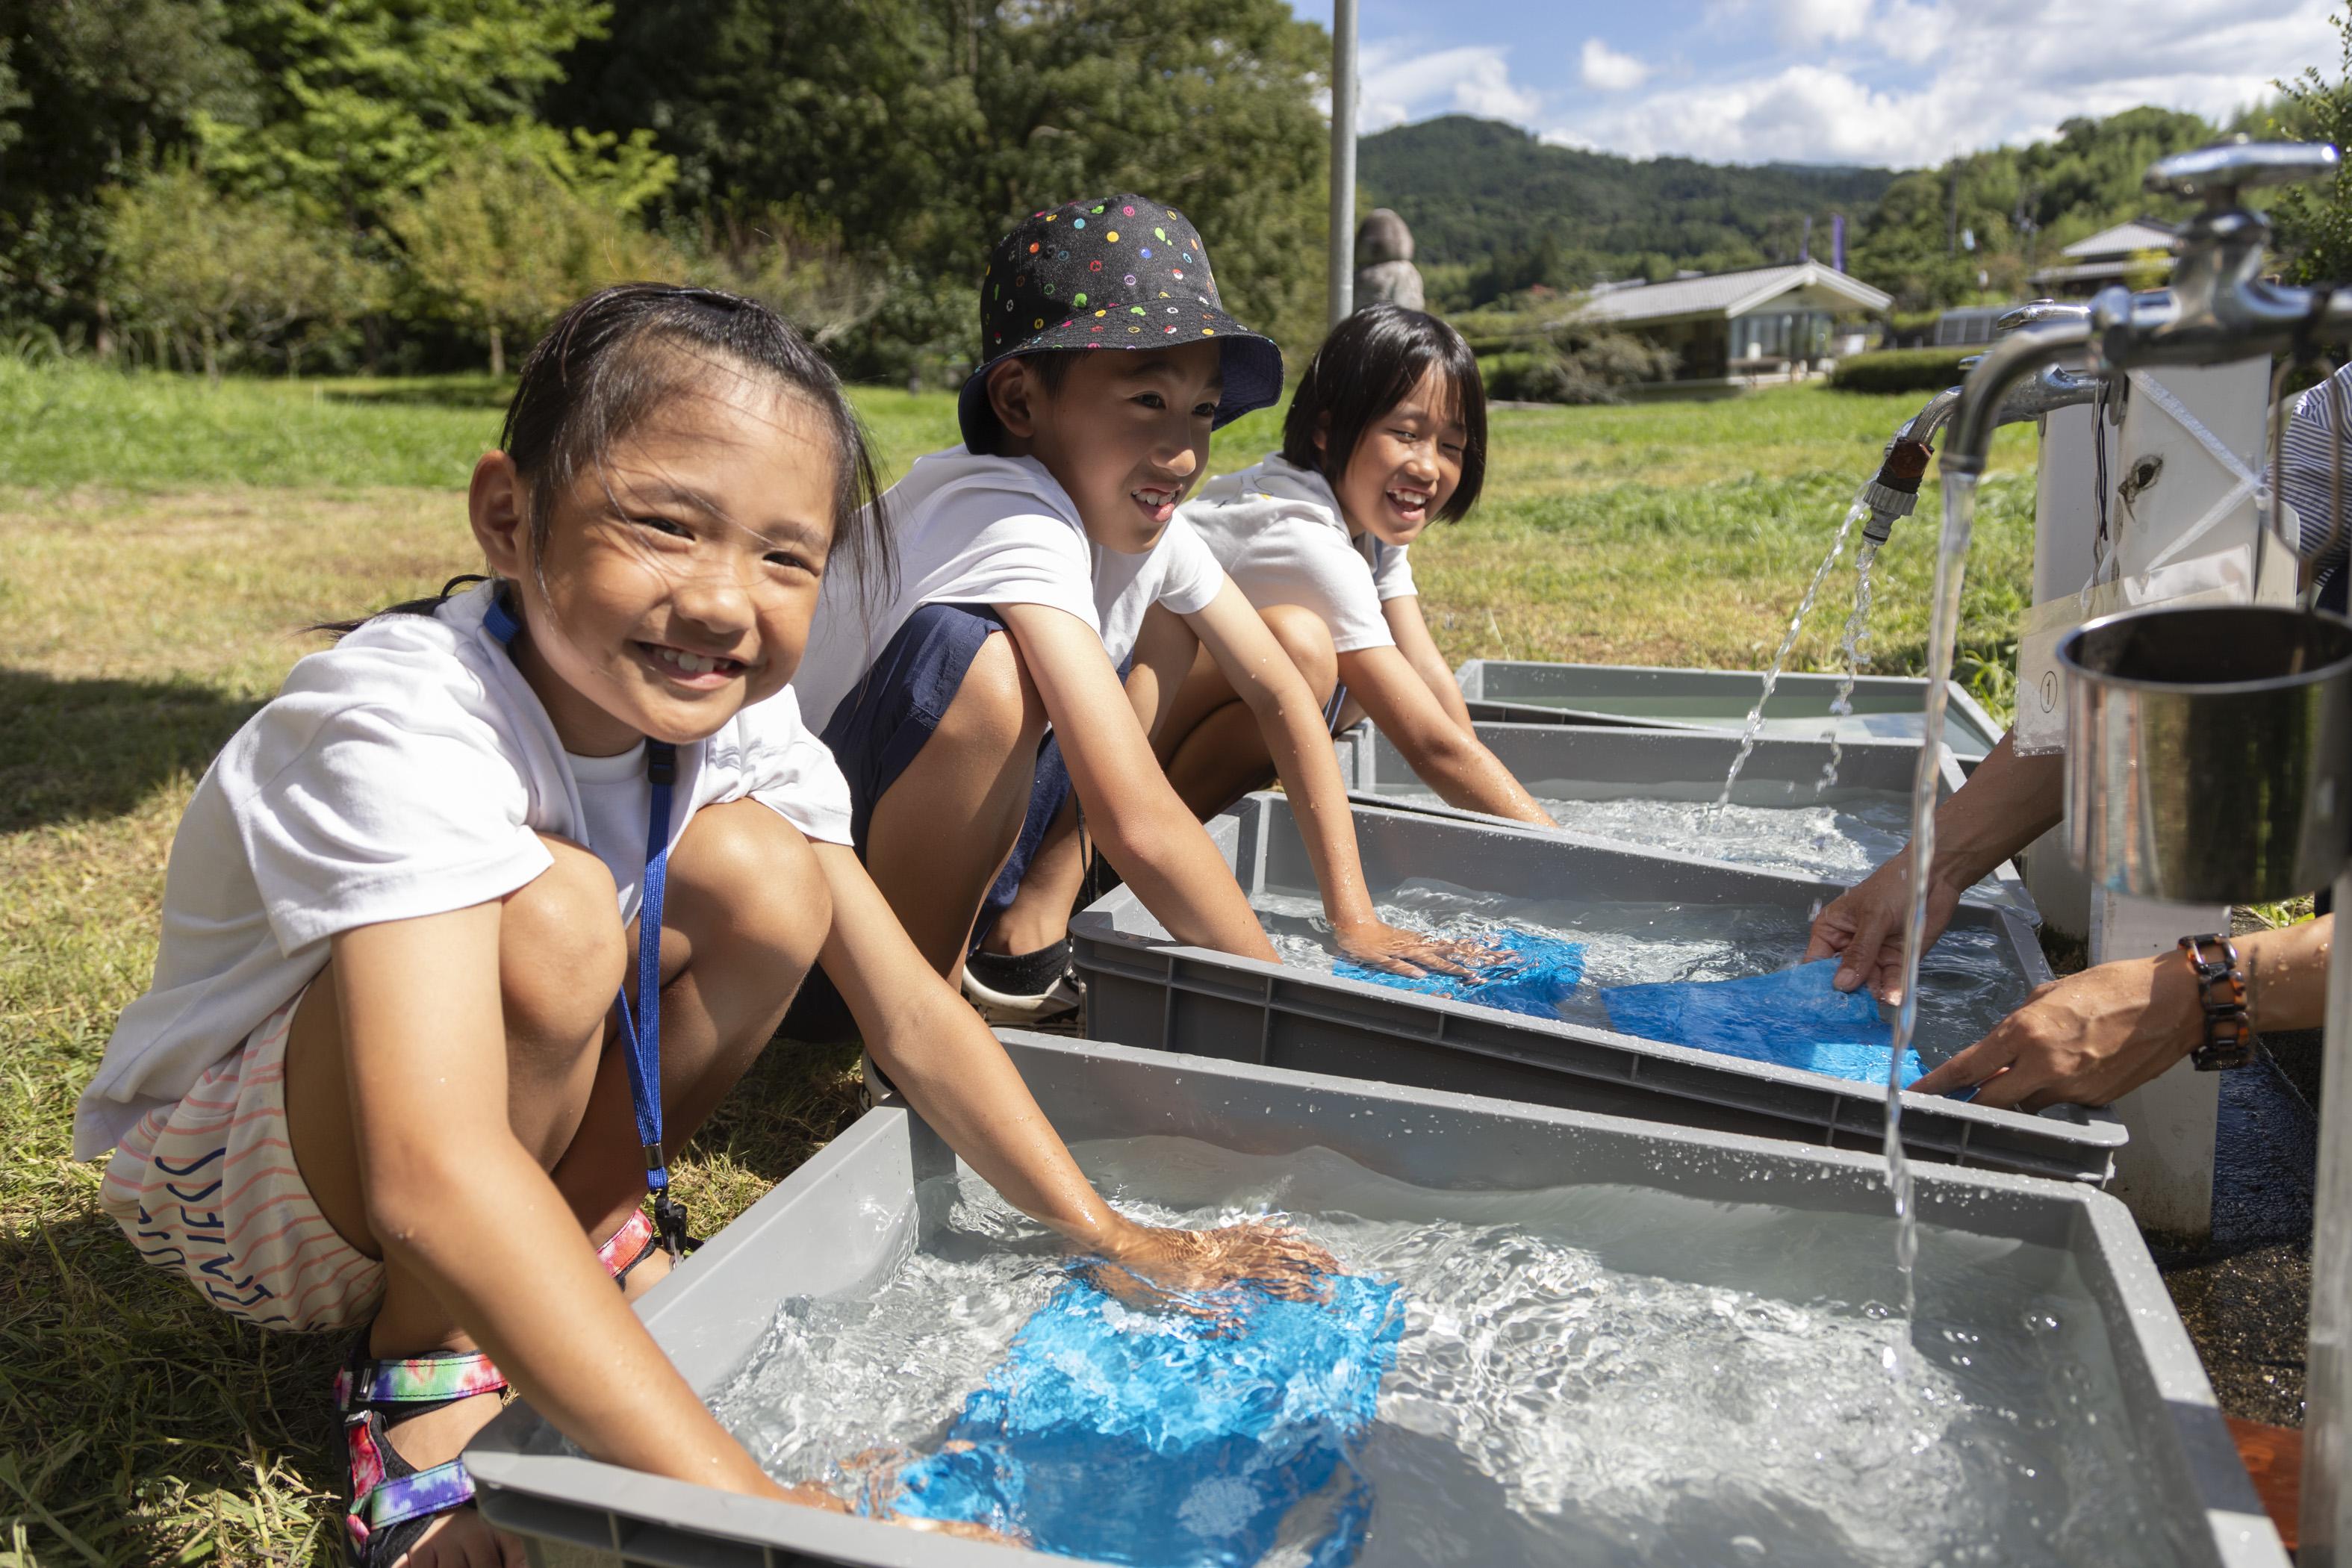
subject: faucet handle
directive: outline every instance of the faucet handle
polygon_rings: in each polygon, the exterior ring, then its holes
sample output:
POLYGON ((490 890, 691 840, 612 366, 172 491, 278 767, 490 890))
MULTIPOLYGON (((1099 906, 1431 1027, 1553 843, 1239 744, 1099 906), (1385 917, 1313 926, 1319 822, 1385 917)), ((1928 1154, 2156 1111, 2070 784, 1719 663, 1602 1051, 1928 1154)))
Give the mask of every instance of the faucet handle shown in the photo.
POLYGON ((1997 318, 1993 324, 1994 331, 2004 334, 2018 329, 2053 320, 2087 321, 2090 307, 2084 302, 2063 302, 2046 298, 2031 301, 2009 310, 1997 318))
POLYGON ((2161 160, 2147 169, 2142 184, 2150 194, 2204 198, 2210 211, 2235 208, 2241 189, 2306 181, 2334 174, 2339 165, 2337 150, 2328 143, 2257 142, 2243 134, 2161 160))

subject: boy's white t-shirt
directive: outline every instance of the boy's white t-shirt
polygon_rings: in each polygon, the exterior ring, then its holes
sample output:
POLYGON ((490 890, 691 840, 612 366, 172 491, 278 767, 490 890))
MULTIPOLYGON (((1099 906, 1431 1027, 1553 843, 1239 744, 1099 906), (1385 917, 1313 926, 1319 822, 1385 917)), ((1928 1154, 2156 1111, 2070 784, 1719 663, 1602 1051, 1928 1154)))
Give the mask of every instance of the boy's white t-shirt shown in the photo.
POLYGON ((812 724, 821 731, 912 614, 926 604, 1041 604, 1070 614, 1097 632, 1115 666, 1131 651, 1146 609, 1157 602, 1181 615, 1194 614, 1213 600, 1225 579, 1202 542, 1174 521, 1149 552, 1131 556, 1102 549, 1088 541, 1076 502, 1035 458, 982 456, 959 446, 920 458, 883 500, 896 554, 896 578, 887 590, 868 583, 845 561, 828 565, 805 656, 793 683, 812 724))
MULTIPOLYGON (((103 1154, 147 1111, 172 1104, 325 966, 331 936, 356 927, 462 909, 511 893, 551 864, 540 833, 585 841, 615 872, 624 921, 634 913, 647 837, 650 793, 639 748, 631 782, 613 759, 583 759, 592 780, 579 778, 541 703, 483 621, 492 588, 486 584, 445 603, 436 616, 383 616, 296 665, 280 693, 234 734, 199 784, 173 839, 163 896, 162 942, 151 988, 125 1009, 75 1116, 75 1157, 103 1154)), ((848 844, 850 803, 845 779, 804 723, 790 689, 738 714, 708 740, 679 749, 670 842, 700 807, 751 796, 773 808, 812 839, 848 844)))
POLYGON ((1394 645, 1381 607, 1387 600, 1417 595, 1405 547, 1386 544, 1370 533, 1352 538, 1335 494, 1322 474, 1291 464, 1276 452, 1247 468, 1210 480, 1181 513, 1254 605, 1297 604, 1316 613, 1329 626, 1338 653, 1394 645))

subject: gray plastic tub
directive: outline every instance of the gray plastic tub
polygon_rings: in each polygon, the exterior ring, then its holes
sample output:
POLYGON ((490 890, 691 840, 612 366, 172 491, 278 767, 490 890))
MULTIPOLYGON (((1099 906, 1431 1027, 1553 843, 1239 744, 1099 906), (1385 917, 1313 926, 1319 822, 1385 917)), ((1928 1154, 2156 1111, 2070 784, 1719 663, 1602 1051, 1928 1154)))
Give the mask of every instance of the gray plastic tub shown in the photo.
MULTIPOLYGON (((1630 1037, 1584 1024, 1535 1017, 1175 943, 1129 888, 1119 888, 1072 919, 1074 964, 1087 985, 1086 1035, 1123 1044, 1851 1149, 1878 1149, 1883 1138, 1885 1087, 1630 1037)), ((1556 831, 1450 821, 1429 815, 1360 805, 1352 809, 1366 878, 1377 899, 1412 877, 1428 876, 1512 897, 1542 898, 1568 889, 1594 900, 1787 908, 1801 919, 1838 889, 1827 883, 1659 851, 1630 850, 1556 831)), ((1906 1094, 1905 1145, 1916 1158, 2105 1184, 2126 1135, 2108 1110, 2060 1106, 2038 1115, 1906 1094)), ((1312 870, 1284 797, 1253 794, 1209 826, 1245 892, 1313 892, 1312 870)), ((1992 928, 2024 991, 2052 977, 2032 931, 2007 910, 1962 905, 1952 928, 1992 928)))
MULTIPOLYGON (((1736 1205, 1758 1202, 1885 1227, 1886 1200, 1875 1159, 1584 1114, 1008 1032, 1005 1046, 1045 1110, 1070 1142, 1164 1133, 1266 1156, 1326 1147, 1379 1173, 1427 1189, 1519 1191, 1596 1184, 1629 1185, 1736 1205)), ((2187 1563, 2277 1568, 2287 1561, 2243 1471, 2193 1349, 2128 1214, 2116 1200, 2082 1187, 1993 1173, 1927 1169, 1918 1174, 1917 1212, 1926 1225, 2004 1242, 2030 1242, 2064 1255, 2094 1305, 2138 1464, 2116 1480, 2134 1489, 2133 1507, 2159 1519, 2187 1563)), ((981 1568, 1014 1561, 1008 1551, 651 1477, 576 1456, 522 1403, 500 1414, 465 1454, 488 1519, 523 1538, 541 1568, 656 1564, 669 1568, 770 1568, 805 1563, 981 1568)), ((715 1394, 757 1350, 778 1306, 790 1296, 852 1297, 869 1291, 919 1240, 915 1184, 955 1169, 945 1145, 903 1107, 886 1101, 777 1187, 643 1300, 638 1308, 656 1340, 696 1389, 715 1394)))
MULTIPOLYGON (((1735 735, 1693 730, 1575 728, 1555 724, 1477 722, 1475 732, 1518 781, 1544 798, 1591 800, 1629 798, 1698 802, 1717 800, 1739 743, 1735 735)), ((1833 746, 1822 741, 1759 740, 1741 770, 1733 798, 1741 805, 1787 807, 1844 803, 1876 795, 1906 810, 1918 750, 1915 743, 1880 741, 1847 742, 1838 749, 1836 790, 1823 797, 1818 784, 1833 746)), ((1367 720, 1335 738, 1335 751, 1351 797, 1359 802, 1424 812, 1463 821, 1514 826, 1507 818, 1407 797, 1429 793, 1393 742, 1367 720)), ((1997 900, 2038 924, 2038 912, 2014 864, 2004 860, 1987 879, 1997 900)), ((1949 747, 1942 748, 1942 795, 1948 798, 1966 779, 1949 747)), ((1714 858, 1704 843, 1692 845, 1687 852, 1714 858)))
MULTIPOLYGON (((1763 672, 1474 659, 1457 668, 1456 678, 1474 719, 1588 726, 1740 730, 1762 689, 1763 672)), ((1782 675, 1766 709, 1762 734, 1775 738, 1828 739, 1833 724, 1842 740, 1918 740, 1927 686, 1926 678, 1862 676, 1853 690, 1851 714, 1839 721, 1829 712, 1842 677, 1790 671, 1782 675)), ((1945 739, 1965 767, 1972 767, 1996 745, 2004 730, 1957 682, 1951 682, 1945 739)))

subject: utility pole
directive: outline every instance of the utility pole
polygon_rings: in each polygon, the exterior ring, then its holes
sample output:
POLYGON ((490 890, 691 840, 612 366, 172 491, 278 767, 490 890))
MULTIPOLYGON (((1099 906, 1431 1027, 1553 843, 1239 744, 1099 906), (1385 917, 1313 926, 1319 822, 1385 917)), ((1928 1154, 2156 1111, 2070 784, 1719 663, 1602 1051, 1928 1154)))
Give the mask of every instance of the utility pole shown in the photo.
POLYGON ((1358 39, 1357 0, 1334 0, 1328 257, 1328 325, 1335 327, 1353 312, 1358 39))

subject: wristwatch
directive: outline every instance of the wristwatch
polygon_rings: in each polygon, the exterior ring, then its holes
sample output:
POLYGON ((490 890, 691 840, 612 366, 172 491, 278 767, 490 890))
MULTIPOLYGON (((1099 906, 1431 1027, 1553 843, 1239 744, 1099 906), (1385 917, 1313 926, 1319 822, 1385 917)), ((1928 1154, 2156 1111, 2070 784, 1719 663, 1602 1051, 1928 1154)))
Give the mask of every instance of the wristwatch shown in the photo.
POLYGON ((2247 1005, 2247 981, 2237 949, 2224 933, 2181 937, 2179 942, 2198 981, 2203 1018, 2203 1040, 2189 1054, 2196 1070, 2211 1071, 2242 1067, 2252 1059, 2256 1038, 2251 1026, 2247 1005))

